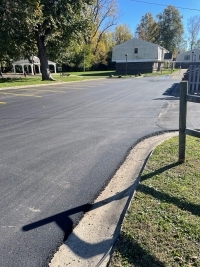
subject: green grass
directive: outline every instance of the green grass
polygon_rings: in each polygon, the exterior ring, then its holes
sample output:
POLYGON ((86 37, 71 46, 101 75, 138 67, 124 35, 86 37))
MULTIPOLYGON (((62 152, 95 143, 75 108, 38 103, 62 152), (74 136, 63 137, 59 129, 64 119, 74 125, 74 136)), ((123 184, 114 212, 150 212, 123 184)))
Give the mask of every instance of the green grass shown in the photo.
POLYGON ((157 72, 144 74, 144 76, 148 77, 151 76, 155 76, 168 75, 176 73, 178 70, 179 69, 175 69, 172 73, 171 69, 165 69, 167 70, 162 70, 162 72, 160 71, 157 72))
POLYGON ((163 143, 157 147, 148 161, 141 178, 141 182, 137 189, 135 196, 127 213, 124 220, 121 233, 116 245, 111 262, 110 267, 119 267, 123 266, 130 267, 174 267, 182 266, 186 267, 193 266, 200 266, 200 139, 192 137, 187 137, 186 163, 182 164, 177 163, 178 147, 178 136, 163 143))
MULTIPOLYGON (((52 77, 57 81, 42 81, 41 79, 41 75, 31 76, 33 75, 28 75, 26 78, 21 74, 12 75, 12 77, 9 77, 9 75, 4 75, 3 74, 4 78, 0 78, 0 88, 10 87, 15 86, 23 86, 41 84, 49 84, 67 82, 80 81, 92 79, 107 78, 111 76, 109 75, 113 75, 114 78, 118 78, 119 76, 120 75, 116 75, 115 71, 87 71, 85 72, 69 72, 71 76, 62 76, 61 77, 59 73, 56 74, 52 73, 52 77)), ((154 73, 145 74, 145 76, 151 76, 166 75, 171 73, 171 71, 166 70, 166 71, 154 73)), ((123 78, 126 78, 135 77, 135 75, 122 75, 123 78)))
POLYGON ((0 88, 2 88, 14 86, 23 86, 41 84, 49 84, 61 82, 66 82, 81 81, 90 79, 107 78, 115 72, 111 71, 98 71, 94 71, 92 72, 72 72, 71 71, 70 76, 62 76, 61 77, 59 73, 56 74, 52 73, 52 77, 57 81, 42 81, 41 76, 42 75, 31 76, 33 75, 28 75, 26 78, 21 74, 12 75, 12 77, 9 77, 9 75, 3 75, 4 78, 0 78, 0 88))

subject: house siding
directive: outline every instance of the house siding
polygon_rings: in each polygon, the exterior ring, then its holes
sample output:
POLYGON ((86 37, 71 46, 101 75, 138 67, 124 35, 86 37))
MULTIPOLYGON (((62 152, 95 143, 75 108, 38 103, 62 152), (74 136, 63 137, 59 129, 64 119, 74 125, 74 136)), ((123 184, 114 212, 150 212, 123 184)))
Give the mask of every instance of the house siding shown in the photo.
POLYGON ((175 66, 175 67, 179 68, 180 66, 182 69, 186 69, 189 68, 190 65, 199 65, 200 63, 200 49, 195 49, 188 51, 177 55, 175 66), (189 60, 188 58, 189 55, 189 60))
POLYGON ((176 62, 175 64, 175 68, 180 68, 181 66, 181 69, 188 69, 190 65, 200 65, 200 62, 187 62, 189 63, 183 62, 176 62))
MULTIPOLYGON (((154 67, 154 63, 152 62, 131 62, 127 63, 127 74, 129 75, 143 73, 148 73, 153 72, 154 67)), ((126 63, 116 63, 116 74, 126 74, 126 63)))
POLYGON ((157 60, 158 58, 158 46, 154 44, 147 42, 135 38, 116 46, 116 47, 113 48, 112 59, 112 61, 116 61, 117 62, 121 61, 125 61, 125 54, 128 54, 128 60, 131 61, 143 60, 146 61, 150 59, 151 60, 157 60), (138 53, 135 53, 135 48, 138 48, 138 53))
POLYGON ((148 42, 142 40, 137 38, 132 39, 127 41, 113 48, 112 61, 116 62, 116 74, 122 74, 126 73, 126 63, 127 65, 127 74, 147 73, 160 70, 164 65, 164 54, 170 52, 164 48, 159 46, 159 45, 148 42))

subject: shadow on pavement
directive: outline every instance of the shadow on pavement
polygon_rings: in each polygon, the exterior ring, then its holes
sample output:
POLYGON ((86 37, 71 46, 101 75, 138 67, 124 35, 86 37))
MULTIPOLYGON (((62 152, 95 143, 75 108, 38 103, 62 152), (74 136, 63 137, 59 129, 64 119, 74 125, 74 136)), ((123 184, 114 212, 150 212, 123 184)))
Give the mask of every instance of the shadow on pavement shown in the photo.
POLYGON ((60 213, 54 215, 35 222, 29 224, 22 227, 22 231, 29 231, 47 224, 54 222, 62 229, 65 234, 65 241, 70 234, 70 237, 73 242, 68 242, 67 247, 71 249, 77 256, 84 259, 88 259, 94 256, 102 254, 104 255, 102 258, 103 260, 105 255, 109 252, 116 240, 119 235, 120 231, 120 227, 123 220, 124 216, 134 192, 139 182, 139 179, 135 179, 137 180, 130 186, 124 190, 117 194, 98 202, 93 204, 94 205, 88 204, 82 205, 60 213), (112 236, 109 236, 109 238, 97 243, 90 243, 86 242, 78 237, 77 235, 72 232, 73 228, 73 222, 70 216, 76 213, 81 212, 86 212, 90 210, 98 209, 98 208, 107 204, 113 201, 119 200, 126 197, 129 197, 126 201, 126 205, 121 213, 119 218, 118 223, 112 236))
POLYGON ((128 196, 129 198, 127 202, 131 199, 135 189, 138 184, 137 180, 134 184, 119 193, 101 201, 93 204, 85 204, 71 209, 54 215, 43 219, 24 226, 22 228, 23 231, 29 231, 47 224, 54 222, 63 230, 65 234, 65 238, 64 240, 71 234, 73 227, 73 222, 69 216, 70 216, 77 213, 83 212, 87 212, 87 211, 96 209, 109 203, 113 201, 119 200, 123 198, 128 196))
POLYGON ((47 224, 54 222, 62 229, 65 234, 64 241, 72 231, 73 229, 73 221, 68 217, 71 215, 82 212, 86 212, 90 209, 91 205, 89 204, 85 204, 80 206, 79 206, 69 210, 59 213, 49 217, 43 219, 39 221, 34 222, 25 226, 23 226, 22 230, 25 231, 29 231, 47 224))
MULTIPOLYGON (((88 259, 94 256, 102 254, 105 256, 110 250, 119 235, 120 231, 120 227, 129 204, 132 198, 133 194, 135 190, 148 194, 160 200, 165 202, 172 203, 181 209, 187 210, 193 214, 200 216, 200 209, 199 205, 187 202, 183 200, 176 197, 171 196, 163 192, 158 191, 141 183, 137 189, 139 183, 138 178, 133 184, 121 192, 117 194, 96 203, 92 204, 87 204, 76 207, 43 219, 23 226, 22 231, 29 231, 42 226, 46 224, 54 222, 62 229, 65 234, 65 240, 70 234, 74 242, 68 242, 67 246, 78 256, 84 259, 88 259), (114 234, 109 238, 97 243, 90 243, 86 242, 78 237, 77 235, 72 232, 73 228, 73 222, 70 216, 76 213, 81 212, 85 212, 96 209, 109 203, 123 198, 129 196, 123 211, 121 213, 118 225, 115 230, 114 234)), ((120 242, 126 242, 126 247, 132 252, 127 256, 130 263, 134 262, 135 266, 139 267, 148 266, 157 266, 164 267, 165 265, 147 252, 136 242, 129 237, 125 237, 122 235, 120 242), (144 260, 146 265, 142 264, 142 260, 144 260)), ((143 180, 149 179, 155 175, 163 172, 180 164, 177 162, 163 167, 149 174, 143 176, 142 179, 143 180)), ((119 253, 125 253, 124 251, 119 253)))
POLYGON ((180 94, 180 83, 175 83, 162 94, 166 96, 170 96, 174 97, 179 98, 180 94))
POLYGON ((180 98, 176 97, 168 96, 170 97, 156 98, 152 100, 180 100, 178 99, 180 98))

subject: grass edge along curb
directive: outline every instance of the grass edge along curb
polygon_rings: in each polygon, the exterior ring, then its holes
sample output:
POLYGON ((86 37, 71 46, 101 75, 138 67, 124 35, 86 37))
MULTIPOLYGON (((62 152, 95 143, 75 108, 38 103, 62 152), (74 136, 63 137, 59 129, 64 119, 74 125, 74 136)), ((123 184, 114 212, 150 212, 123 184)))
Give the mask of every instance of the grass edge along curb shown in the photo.
MULTIPOLYGON (((105 78, 119 78, 119 76, 122 78, 130 78, 130 77, 134 78, 135 76, 136 75, 132 75, 124 76, 118 75, 113 71, 89 71, 87 72, 72 72, 71 71, 70 76, 62 76, 61 77, 59 73, 56 74, 52 73, 53 78, 55 78, 55 81, 42 81, 41 76, 42 75, 37 75, 35 76, 29 75, 25 78, 22 74, 18 74, 14 75, 15 74, 4 74, 3 77, 5 77, 0 79, 0 89, 5 89, 11 87, 29 86, 42 85, 54 85, 59 83, 72 82, 86 81, 89 80, 105 78)), ((168 75, 171 73, 168 71, 164 71, 162 74, 161 72, 145 74, 144 76, 149 76, 147 77, 156 76, 168 75)))
POLYGON ((165 141, 156 148, 149 159, 142 174, 140 183, 122 225, 121 233, 116 244, 112 258, 109 267, 119 267, 123 266, 128 267, 158 267, 200 266, 200 199, 199 195, 200 185, 200 139, 188 136, 186 144, 187 154, 186 162, 182 164, 178 164, 178 136, 165 141))

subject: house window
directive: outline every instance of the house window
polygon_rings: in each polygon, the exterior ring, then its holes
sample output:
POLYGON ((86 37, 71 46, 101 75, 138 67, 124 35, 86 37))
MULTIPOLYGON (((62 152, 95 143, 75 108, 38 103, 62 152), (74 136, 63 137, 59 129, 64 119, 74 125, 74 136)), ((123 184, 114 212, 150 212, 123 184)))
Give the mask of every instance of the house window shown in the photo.
POLYGON ((184 60, 190 60, 190 55, 185 55, 184 58, 184 60))
POLYGON ((135 54, 139 53, 138 52, 138 48, 135 48, 134 51, 135 54))

